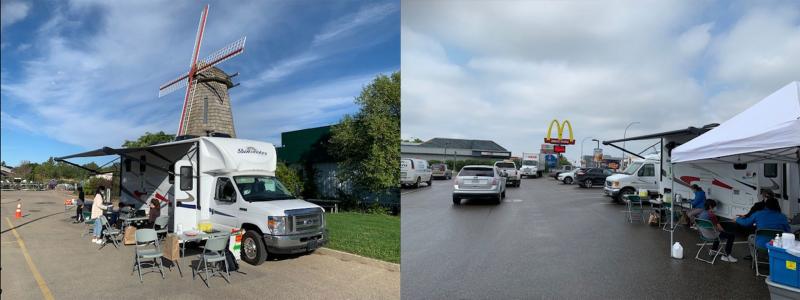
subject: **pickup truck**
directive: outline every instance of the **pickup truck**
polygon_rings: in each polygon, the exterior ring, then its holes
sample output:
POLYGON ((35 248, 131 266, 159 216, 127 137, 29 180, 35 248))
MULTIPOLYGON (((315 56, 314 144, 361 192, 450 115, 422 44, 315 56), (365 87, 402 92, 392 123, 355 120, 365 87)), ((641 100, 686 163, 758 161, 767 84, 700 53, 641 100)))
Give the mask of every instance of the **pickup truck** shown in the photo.
POLYGON ((505 173, 506 181, 506 185, 511 184, 510 185, 515 187, 519 187, 521 183, 521 173, 516 167, 515 163, 512 161, 498 161, 493 165, 501 171, 505 173))

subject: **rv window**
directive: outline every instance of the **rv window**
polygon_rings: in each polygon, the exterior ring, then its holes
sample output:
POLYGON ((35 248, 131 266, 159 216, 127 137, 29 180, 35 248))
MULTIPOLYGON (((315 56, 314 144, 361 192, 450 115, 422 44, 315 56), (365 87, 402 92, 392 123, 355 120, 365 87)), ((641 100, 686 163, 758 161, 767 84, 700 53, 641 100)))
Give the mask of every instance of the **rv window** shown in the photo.
POLYGON ((236 196, 235 190, 232 183, 230 179, 225 177, 222 177, 217 180, 216 188, 215 199, 219 201, 235 202, 236 196))
POLYGON ((654 164, 646 164, 639 170, 638 175, 638 176, 643 177, 651 177, 655 176, 654 164))
POLYGON ((764 165, 764 169, 763 173, 766 178, 776 178, 778 175, 778 165, 775 163, 765 163, 764 165))
POLYGON ((181 166, 180 169, 180 189, 183 191, 192 190, 193 188, 193 184, 192 167, 190 166, 181 166))

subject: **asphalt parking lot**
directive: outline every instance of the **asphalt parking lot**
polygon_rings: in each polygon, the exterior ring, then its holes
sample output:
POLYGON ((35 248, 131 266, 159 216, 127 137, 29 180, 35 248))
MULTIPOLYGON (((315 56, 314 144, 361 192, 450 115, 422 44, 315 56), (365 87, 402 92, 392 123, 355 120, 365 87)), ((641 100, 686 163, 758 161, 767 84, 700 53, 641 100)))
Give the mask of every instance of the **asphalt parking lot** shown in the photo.
POLYGON ((464 200, 458 207, 452 204, 452 181, 434 181, 431 187, 402 190, 402 296, 407 299, 529 299, 550 298, 629 299, 640 298, 667 299, 769 299, 769 293, 763 277, 756 278, 748 260, 741 259, 748 252, 746 244, 740 243, 734 246, 734 256, 740 259, 736 264, 719 261, 712 265, 695 260, 697 236, 695 231, 680 226, 675 235, 684 247, 684 260, 670 259, 669 232, 639 223, 629 224, 623 218, 624 205, 614 204, 603 195, 600 188, 584 189, 571 185, 564 185, 550 178, 524 179, 520 188, 508 187, 506 199, 500 205, 464 200))
POLYGON ((259 299, 271 298, 286 299, 292 298, 317 299, 399 299, 400 273, 395 269, 318 252, 307 255, 281 257, 258 266, 252 266, 240 261, 240 273, 231 273, 231 285, 218 277, 212 278, 210 289, 199 279, 193 281, 189 268, 183 265, 183 279, 176 268, 167 271, 165 280, 157 273, 144 275, 144 284, 140 283, 136 274, 131 275, 134 251, 132 246, 122 246, 119 250, 110 245, 100 250, 97 245, 90 242, 91 237, 80 238, 84 225, 73 224, 64 214, 63 202, 67 197, 57 192, 10 192, 2 191, 2 239, 1 272, 2 299, 66 299, 102 299, 107 298, 130 299, 259 299), (22 200, 24 217, 20 219, 13 218, 18 198, 22 200))

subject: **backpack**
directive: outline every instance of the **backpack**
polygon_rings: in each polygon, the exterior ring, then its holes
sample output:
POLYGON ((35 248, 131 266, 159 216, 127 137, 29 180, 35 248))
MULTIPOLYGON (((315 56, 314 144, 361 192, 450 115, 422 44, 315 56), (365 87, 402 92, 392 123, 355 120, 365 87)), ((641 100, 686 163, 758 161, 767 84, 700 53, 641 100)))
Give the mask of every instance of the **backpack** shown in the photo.
POLYGON ((226 248, 225 251, 226 260, 228 268, 228 271, 231 272, 238 271, 239 267, 239 265, 236 260, 229 248, 226 248))

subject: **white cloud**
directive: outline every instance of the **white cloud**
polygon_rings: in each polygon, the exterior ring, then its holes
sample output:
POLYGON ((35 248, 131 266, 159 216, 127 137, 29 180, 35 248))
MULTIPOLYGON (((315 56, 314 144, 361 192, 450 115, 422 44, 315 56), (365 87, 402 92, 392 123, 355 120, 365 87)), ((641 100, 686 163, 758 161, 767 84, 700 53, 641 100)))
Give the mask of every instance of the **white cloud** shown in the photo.
MULTIPOLYGON (((795 8, 793 13, 746 11, 743 16, 724 16, 736 20, 731 28, 722 28, 723 21, 709 17, 708 11, 717 9, 708 3, 690 2, 469 2, 456 4, 449 2, 404 1, 402 9, 402 62, 403 78, 402 137, 456 137, 494 140, 517 154, 537 150, 552 119, 570 119, 579 142, 584 137, 594 137, 607 140, 621 138, 628 122, 640 121, 627 132, 628 136, 720 122, 800 75, 796 60, 778 66, 763 62, 756 53, 758 47, 772 46, 766 51, 773 62, 793 59, 800 50, 791 51, 800 40, 794 33, 799 29, 795 8), (760 69, 756 72, 740 72, 738 64, 760 69), (742 32, 762 32, 758 39, 752 39, 742 32), (763 80, 765 88, 753 88, 754 82, 763 80), (727 52, 728 46, 740 48, 733 53, 727 52), (748 77, 761 75, 768 77, 757 80, 748 77), (739 82, 733 74, 745 78, 739 82)), ((568 157, 572 159, 580 152, 580 144, 569 148, 568 157)), ((619 150, 606 149, 619 156, 619 150)), ((641 142, 633 147, 648 146, 641 142)))
POLYGON ((5 0, 0 3, 0 30, 7 27, 26 18, 32 5, 28 2, 22 1, 9 0, 5 0))
POLYGON ((324 30, 315 36, 312 44, 316 46, 326 43, 332 40, 340 39, 344 36, 352 34, 362 27, 371 25, 380 21, 397 11, 398 7, 393 3, 385 3, 381 4, 371 5, 360 8, 358 12, 350 15, 344 16, 328 24, 324 30))

